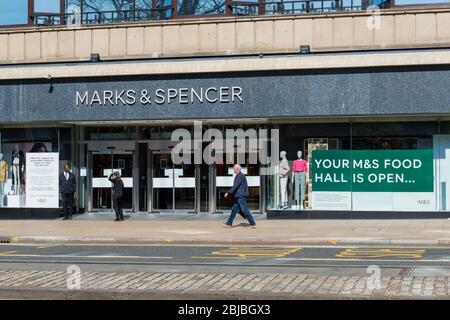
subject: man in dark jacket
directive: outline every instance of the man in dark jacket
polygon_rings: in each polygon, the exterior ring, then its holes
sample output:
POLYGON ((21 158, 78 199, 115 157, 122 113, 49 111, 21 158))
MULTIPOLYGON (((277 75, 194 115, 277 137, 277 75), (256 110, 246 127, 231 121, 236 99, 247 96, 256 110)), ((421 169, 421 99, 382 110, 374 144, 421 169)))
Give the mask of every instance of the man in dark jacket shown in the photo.
POLYGON ((245 175, 241 171, 241 166, 237 163, 233 168, 235 174, 236 174, 233 185, 228 191, 225 195, 225 198, 232 194, 234 197, 234 202, 231 210, 231 214, 228 221, 223 225, 228 228, 231 228, 235 217, 239 210, 243 210, 242 211, 249 222, 251 227, 255 228, 256 224, 250 211, 247 206, 246 199, 249 195, 248 183, 245 175))
POLYGON ((76 190, 76 178, 74 174, 70 172, 70 168, 68 164, 64 164, 64 172, 61 173, 59 177, 59 187, 61 195, 62 200, 62 204, 64 211, 64 216, 63 220, 72 219, 73 206, 74 202, 74 194, 76 190))
POLYGON ((122 208, 122 199, 123 195, 124 185, 119 172, 114 172, 109 176, 108 180, 112 182, 113 184, 112 190, 113 204, 113 208, 115 212, 116 216, 115 222, 116 221, 122 221, 124 220, 122 208))

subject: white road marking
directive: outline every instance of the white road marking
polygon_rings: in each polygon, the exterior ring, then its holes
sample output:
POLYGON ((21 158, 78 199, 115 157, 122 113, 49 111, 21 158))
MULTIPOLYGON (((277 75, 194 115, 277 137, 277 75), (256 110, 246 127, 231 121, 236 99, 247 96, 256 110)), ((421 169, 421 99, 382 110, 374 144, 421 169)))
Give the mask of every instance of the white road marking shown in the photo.
POLYGON ((106 255, 88 255, 84 256, 80 255, 48 255, 26 254, 18 254, 0 253, 0 256, 5 257, 41 257, 62 258, 101 258, 134 259, 173 259, 173 257, 163 256, 154 256, 150 257, 136 256, 128 256, 106 255))
POLYGON ((396 262, 450 262, 450 259, 368 259, 360 258, 362 259, 354 258, 277 258, 273 260, 292 261, 369 261, 396 262))

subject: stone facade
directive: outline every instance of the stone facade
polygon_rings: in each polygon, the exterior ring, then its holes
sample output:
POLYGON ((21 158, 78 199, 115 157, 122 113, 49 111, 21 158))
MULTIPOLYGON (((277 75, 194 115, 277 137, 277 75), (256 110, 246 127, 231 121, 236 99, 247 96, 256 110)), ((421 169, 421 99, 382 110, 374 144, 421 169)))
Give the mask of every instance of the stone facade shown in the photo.
POLYGON ((234 17, 183 19, 169 21, 73 27, 65 27, 5 28, 0 30, 0 64, 42 62, 77 61, 89 60, 91 53, 99 53, 104 60, 117 59, 130 59, 156 57, 166 57, 268 53, 288 53, 297 52, 300 44, 310 44, 313 51, 345 51, 390 48, 405 48, 435 46, 446 46, 450 44, 450 8, 445 8, 429 9, 386 10, 381 13, 377 24, 380 28, 368 28, 371 16, 366 12, 252 17, 234 17))

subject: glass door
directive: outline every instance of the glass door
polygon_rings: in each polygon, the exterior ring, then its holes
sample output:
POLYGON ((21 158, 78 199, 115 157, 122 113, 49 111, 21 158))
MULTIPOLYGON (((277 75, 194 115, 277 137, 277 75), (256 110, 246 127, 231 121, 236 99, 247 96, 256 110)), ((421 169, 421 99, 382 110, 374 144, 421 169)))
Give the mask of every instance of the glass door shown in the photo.
MULTIPOLYGON (((216 163, 215 177, 216 197, 216 210, 219 212, 226 212, 230 210, 233 203, 232 198, 225 198, 224 195, 227 191, 227 190, 233 186, 234 178, 233 164, 223 163, 216 163)), ((250 164, 249 155, 247 152, 245 159, 245 164, 241 164, 241 172, 246 175, 249 189, 249 196, 247 199, 248 208, 252 211, 256 212, 260 211, 260 172, 259 174, 260 164, 250 164)), ((237 159, 237 154, 235 153, 233 159, 237 159)), ((233 154, 228 155, 232 156, 233 154)))
POLYGON ((92 153, 92 206, 93 210, 104 211, 112 211, 112 185, 108 178, 112 171, 118 171, 121 175, 124 185, 124 193, 122 202, 124 209, 133 209, 133 153, 119 152, 116 151, 108 153, 92 153))
POLYGON ((195 210, 196 189, 195 178, 195 166, 192 164, 174 164, 172 160, 170 152, 152 152, 152 166, 153 170, 152 177, 152 183, 153 209, 156 211, 179 211, 190 212, 195 210))

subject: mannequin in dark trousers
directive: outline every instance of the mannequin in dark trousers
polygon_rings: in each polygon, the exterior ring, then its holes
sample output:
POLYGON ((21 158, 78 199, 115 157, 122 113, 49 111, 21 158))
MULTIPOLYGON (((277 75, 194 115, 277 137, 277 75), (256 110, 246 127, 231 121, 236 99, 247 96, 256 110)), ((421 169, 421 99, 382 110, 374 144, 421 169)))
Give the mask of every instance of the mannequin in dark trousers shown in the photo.
POLYGON ((112 182, 113 184, 113 192, 112 196, 113 208, 115 212, 116 216, 115 222, 116 221, 122 221, 124 220, 122 207, 122 201, 124 185, 119 172, 114 172, 109 176, 108 180, 112 182))

